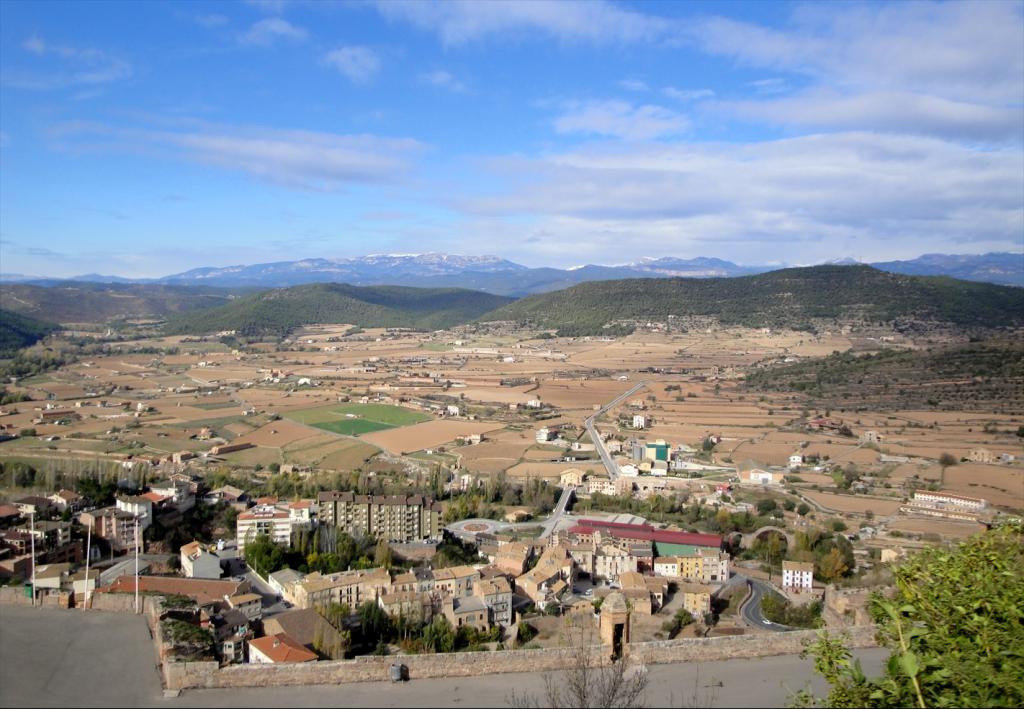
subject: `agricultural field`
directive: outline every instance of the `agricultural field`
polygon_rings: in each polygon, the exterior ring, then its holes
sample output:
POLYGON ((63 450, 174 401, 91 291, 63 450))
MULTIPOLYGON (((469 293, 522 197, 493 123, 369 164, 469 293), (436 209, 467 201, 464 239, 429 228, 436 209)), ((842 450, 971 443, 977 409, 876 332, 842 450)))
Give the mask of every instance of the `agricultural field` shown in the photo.
POLYGON ((840 495, 831 493, 810 491, 803 491, 802 495, 828 510, 841 513, 856 513, 863 514, 870 510, 877 516, 885 516, 897 514, 902 503, 899 499, 881 499, 852 495, 840 495))
POLYGON ((495 424, 452 420, 432 420, 402 428, 390 427, 386 430, 379 430, 362 437, 363 440, 392 452, 402 454, 420 450, 434 448, 454 441, 459 437, 478 433, 483 434, 496 429, 495 424))

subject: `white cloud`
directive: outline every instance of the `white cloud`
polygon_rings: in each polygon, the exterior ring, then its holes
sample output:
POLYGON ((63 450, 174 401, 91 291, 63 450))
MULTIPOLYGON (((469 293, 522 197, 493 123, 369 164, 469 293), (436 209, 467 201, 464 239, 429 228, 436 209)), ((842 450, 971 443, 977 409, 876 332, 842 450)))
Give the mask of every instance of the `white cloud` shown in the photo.
POLYGON ((265 46, 270 45, 281 39, 294 42, 300 42, 306 39, 308 35, 306 30, 278 17, 273 17, 257 21, 241 36, 241 40, 244 44, 248 44, 265 46))
POLYGON ((38 65, 31 68, 5 63, 2 78, 4 84, 18 88, 38 90, 46 90, 107 84, 131 78, 133 71, 132 65, 127 61, 94 48, 83 48, 66 45, 55 45, 36 35, 27 38, 22 44, 23 50, 39 58, 35 61, 46 66, 40 69, 38 65))
POLYGON ((480 40, 495 35, 531 36, 539 33, 565 40, 600 42, 634 42, 663 36, 672 25, 664 19, 624 9, 603 0, 534 0, 526 3, 516 0, 451 0, 443 2, 435 0, 378 0, 375 7, 388 19, 408 22, 421 29, 437 33, 445 44, 456 45, 480 40))
POLYGON ((501 188, 464 198, 457 206, 482 220, 520 222, 549 234, 548 244, 573 244, 573 259, 605 257, 623 253, 701 253, 746 262, 769 261, 809 262, 852 253, 870 259, 943 250, 955 253, 965 241, 990 250, 1019 249, 1024 223, 1024 156, 1016 150, 978 150, 932 138, 853 132, 810 136, 748 144, 666 144, 650 145, 598 144, 540 158, 495 161, 490 167, 505 181, 501 188))
POLYGON ((367 83, 380 71, 380 60, 375 52, 367 47, 355 46, 349 46, 334 50, 326 54, 324 58, 325 63, 335 68, 355 83, 367 83))
POLYGON ((649 90, 649 87, 646 82, 638 79, 625 79, 618 82, 619 86, 626 90, 634 92, 645 92, 649 90))
POLYGON ((228 18, 222 15, 213 13, 215 14, 203 14, 192 16, 193 21, 203 27, 208 29, 212 29, 226 25, 229 21, 228 18))
POLYGON ((664 87, 661 92, 668 97, 680 101, 693 101, 715 97, 715 92, 710 89, 706 89, 686 90, 673 87, 664 87))
POLYGON ((457 93, 465 93, 467 89, 466 85, 453 76, 452 74, 444 70, 436 70, 419 75, 420 79, 425 83, 441 88, 447 89, 457 93))
POLYGON ((386 183, 397 181, 411 171, 424 146, 412 139, 382 137, 371 135, 346 135, 322 132, 213 125, 189 121, 187 130, 125 129, 79 122, 54 127, 49 133, 59 149, 71 151, 96 150, 142 153, 215 165, 289 187, 318 191, 338 191, 349 185, 386 183))
POLYGON ((682 133, 689 127, 689 120, 684 116, 661 106, 651 105, 636 106, 624 101, 607 100, 601 101, 574 102, 567 104, 565 112, 555 119, 555 129, 562 134, 578 133, 616 137, 631 141, 645 140, 682 133))
POLYGON ((769 101, 747 101, 718 104, 747 117, 782 125, 876 130, 894 133, 924 133, 947 138, 989 142, 1024 139, 1024 112, 1019 108, 993 107, 949 100, 939 97, 895 91, 864 93, 848 96, 827 92, 818 91, 769 101))

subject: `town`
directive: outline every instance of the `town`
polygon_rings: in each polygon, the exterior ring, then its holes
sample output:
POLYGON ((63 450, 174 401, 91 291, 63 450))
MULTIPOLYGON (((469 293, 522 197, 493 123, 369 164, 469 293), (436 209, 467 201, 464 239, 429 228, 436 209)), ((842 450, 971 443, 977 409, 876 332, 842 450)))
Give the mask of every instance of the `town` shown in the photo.
POLYGON ((962 537, 1020 512, 1022 472, 1013 441, 1018 421, 1011 415, 799 410, 782 396, 750 392, 741 372, 768 359, 798 359, 837 345, 871 346, 872 332, 825 334, 708 328, 701 334, 676 334, 653 327, 627 339, 531 339, 530 333, 493 325, 430 333, 315 326, 277 347, 233 342, 233 336, 128 341, 111 352, 14 385, 26 400, 4 406, 3 482, 12 493, 0 508, 4 603, 149 613, 164 663, 267 664, 322 663, 362 656, 408 658, 424 653, 559 648, 569 627, 584 621, 613 658, 671 639, 781 636, 801 628, 866 628, 868 593, 891 582, 890 566, 917 548, 962 537), (985 497, 969 494, 985 479, 985 497))

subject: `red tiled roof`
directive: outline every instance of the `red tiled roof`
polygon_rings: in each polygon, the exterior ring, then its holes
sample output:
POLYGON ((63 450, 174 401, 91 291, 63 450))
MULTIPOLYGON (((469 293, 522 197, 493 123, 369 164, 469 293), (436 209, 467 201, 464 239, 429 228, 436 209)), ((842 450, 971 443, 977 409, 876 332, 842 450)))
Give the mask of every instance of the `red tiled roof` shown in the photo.
POLYGON ((583 519, 577 525, 568 530, 570 534, 591 534, 595 531, 600 530, 621 538, 648 541, 656 543, 676 544, 719 548, 723 542, 720 535, 658 530, 648 525, 636 525, 583 519))
POLYGON ((149 501, 155 504, 158 504, 163 501, 172 498, 169 496, 161 495, 157 493, 153 492, 149 492, 138 496, 149 501))
POLYGON ((250 648, 254 648, 270 659, 274 663, 282 663, 309 662, 317 660, 317 656, 284 632, 273 635, 261 637, 250 641, 250 648))
MULTIPOLYGON (((223 600, 225 596, 238 595, 240 582, 153 576, 139 576, 139 593, 148 592, 189 596, 202 605, 223 600)), ((117 578, 111 585, 97 590, 105 592, 133 593, 135 589, 135 576, 125 575, 117 578)))

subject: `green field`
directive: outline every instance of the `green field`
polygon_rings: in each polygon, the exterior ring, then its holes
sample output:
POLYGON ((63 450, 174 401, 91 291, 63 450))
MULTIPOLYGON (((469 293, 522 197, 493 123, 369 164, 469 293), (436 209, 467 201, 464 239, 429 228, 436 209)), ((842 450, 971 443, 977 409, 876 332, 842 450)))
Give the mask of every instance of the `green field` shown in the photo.
POLYGON ((286 418, 342 435, 357 436, 361 434, 419 423, 431 419, 429 415, 401 407, 382 404, 368 404, 348 403, 319 407, 296 411, 285 414, 286 418))

